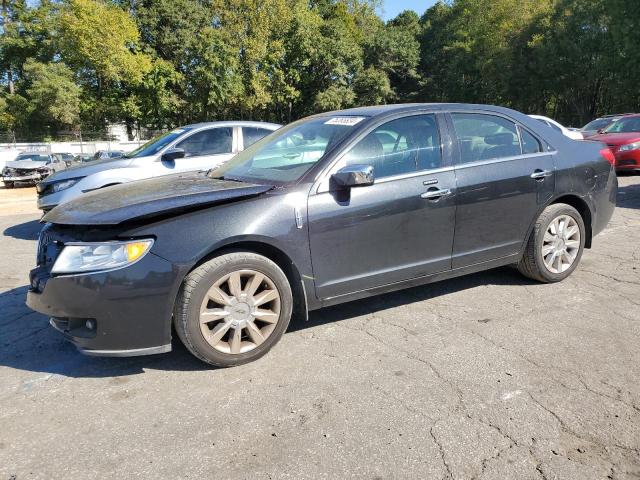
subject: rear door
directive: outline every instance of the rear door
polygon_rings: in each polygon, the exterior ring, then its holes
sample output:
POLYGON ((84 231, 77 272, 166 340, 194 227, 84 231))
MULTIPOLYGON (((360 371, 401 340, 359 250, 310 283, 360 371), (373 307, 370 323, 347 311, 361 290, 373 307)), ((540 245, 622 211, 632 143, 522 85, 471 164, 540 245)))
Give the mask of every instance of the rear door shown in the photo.
POLYGON ((449 164, 449 149, 444 156, 439 124, 434 114, 409 115, 388 121, 367 134, 342 156, 330 173, 350 164, 368 164, 374 167, 375 181, 373 185, 353 188, 347 191, 332 190, 327 178, 315 194, 310 195, 308 207, 310 243, 317 297, 325 299, 436 273, 450 270, 455 214, 455 179, 453 170, 449 164))
POLYGON ((185 157, 176 160, 172 162, 167 162, 161 161, 166 170, 164 173, 170 173, 184 171, 206 170, 215 167, 228 160, 234 155, 237 150, 237 131, 234 138, 234 130, 239 130, 238 128, 230 127, 215 127, 197 131, 175 145, 176 148, 182 148, 185 152, 185 157))
POLYGON ((524 127, 515 123, 512 119, 492 113, 452 112, 449 117, 449 123, 457 140, 457 150, 455 170, 457 185, 457 197, 456 227, 453 248, 452 267, 458 268, 502 258, 519 252, 531 224, 540 208, 553 195, 555 178, 553 154, 543 149, 543 143, 524 127))

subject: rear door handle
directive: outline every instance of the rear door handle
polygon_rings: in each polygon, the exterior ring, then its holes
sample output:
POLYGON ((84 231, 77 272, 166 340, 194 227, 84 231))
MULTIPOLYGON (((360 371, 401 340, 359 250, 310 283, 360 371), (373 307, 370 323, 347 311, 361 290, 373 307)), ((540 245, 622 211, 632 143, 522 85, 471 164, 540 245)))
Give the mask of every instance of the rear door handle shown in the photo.
POLYGON ((553 175, 553 171, 541 170, 537 169, 529 176, 533 179, 538 180, 545 180, 543 179, 553 175))
POLYGON ((435 189, 435 188, 429 190, 421 195, 421 198, 431 200, 436 200, 445 197, 449 196, 452 193, 450 189, 435 189))

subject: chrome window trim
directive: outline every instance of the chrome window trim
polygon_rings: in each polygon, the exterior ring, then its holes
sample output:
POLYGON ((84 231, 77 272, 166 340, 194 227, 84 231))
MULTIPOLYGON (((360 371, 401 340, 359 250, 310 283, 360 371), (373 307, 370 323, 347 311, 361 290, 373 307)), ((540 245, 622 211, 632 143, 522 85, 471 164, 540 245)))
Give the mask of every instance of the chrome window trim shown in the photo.
POLYGON ((514 156, 496 158, 494 159, 479 160, 474 162, 470 162, 457 165, 455 168, 456 170, 461 169, 494 164, 514 161, 531 158, 542 157, 553 155, 557 155, 557 150, 552 152, 541 152, 533 154, 522 154, 514 156))

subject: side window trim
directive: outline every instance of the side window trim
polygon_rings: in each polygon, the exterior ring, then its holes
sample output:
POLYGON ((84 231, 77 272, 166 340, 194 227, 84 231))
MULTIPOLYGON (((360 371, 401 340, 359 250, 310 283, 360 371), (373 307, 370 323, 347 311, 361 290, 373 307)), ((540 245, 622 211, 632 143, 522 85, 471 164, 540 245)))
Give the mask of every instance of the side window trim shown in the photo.
POLYGON ((452 164, 456 169, 487 164, 491 164, 522 159, 523 157, 552 155, 557 154, 557 150, 545 140, 525 126, 516 120, 512 118, 497 112, 482 110, 447 110, 442 113, 446 118, 447 127, 450 133, 450 139, 452 143, 452 164), (540 146, 540 152, 535 154, 526 154, 522 153, 519 155, 494 159, 482 160, 466 163, 461 163, 461 151, 459 141, 453 123, 452 115, 457 113, 464 114, 478 114, 494 116, 502 118, 515 124, 517 128, 521 153, 524 147, 522 141, 520 129, 523 129, 532 135, 538 142, 540 146))
POLYGON ((364 138, 381 126, 397 119, 415 116, 432 115, 435 119, 440 141, 440 150, 442 165, 435 169, 428 169, 376 179, 374 183, 382 183, 438 173, 453 170, 454 166, 450 147, 452 142, 449 129, 443 112, 431 110, 418 110, 420 111, 405 112, 383 118, 369 126, 350 141, 330 160, 329 164, 317 178, 311 190, 312 194, 319 194, 329 192, 329 179, 340 167, 342 160, 347 153, 364 138), (445 144, 449 141, 449 145, 445 144))

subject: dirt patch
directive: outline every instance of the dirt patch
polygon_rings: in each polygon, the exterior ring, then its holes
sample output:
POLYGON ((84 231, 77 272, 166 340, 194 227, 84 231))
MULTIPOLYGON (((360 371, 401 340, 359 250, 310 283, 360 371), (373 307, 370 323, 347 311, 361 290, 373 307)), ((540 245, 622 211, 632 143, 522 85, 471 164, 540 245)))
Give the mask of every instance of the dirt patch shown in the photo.
POLYGON ((31 213, 36 213, 40 212, 37 208, 36 201, 37 196, 35 187, 31 186, 21 187, 17 187, 10 189, 0 186, 0 216, 17 215, 31 213))

